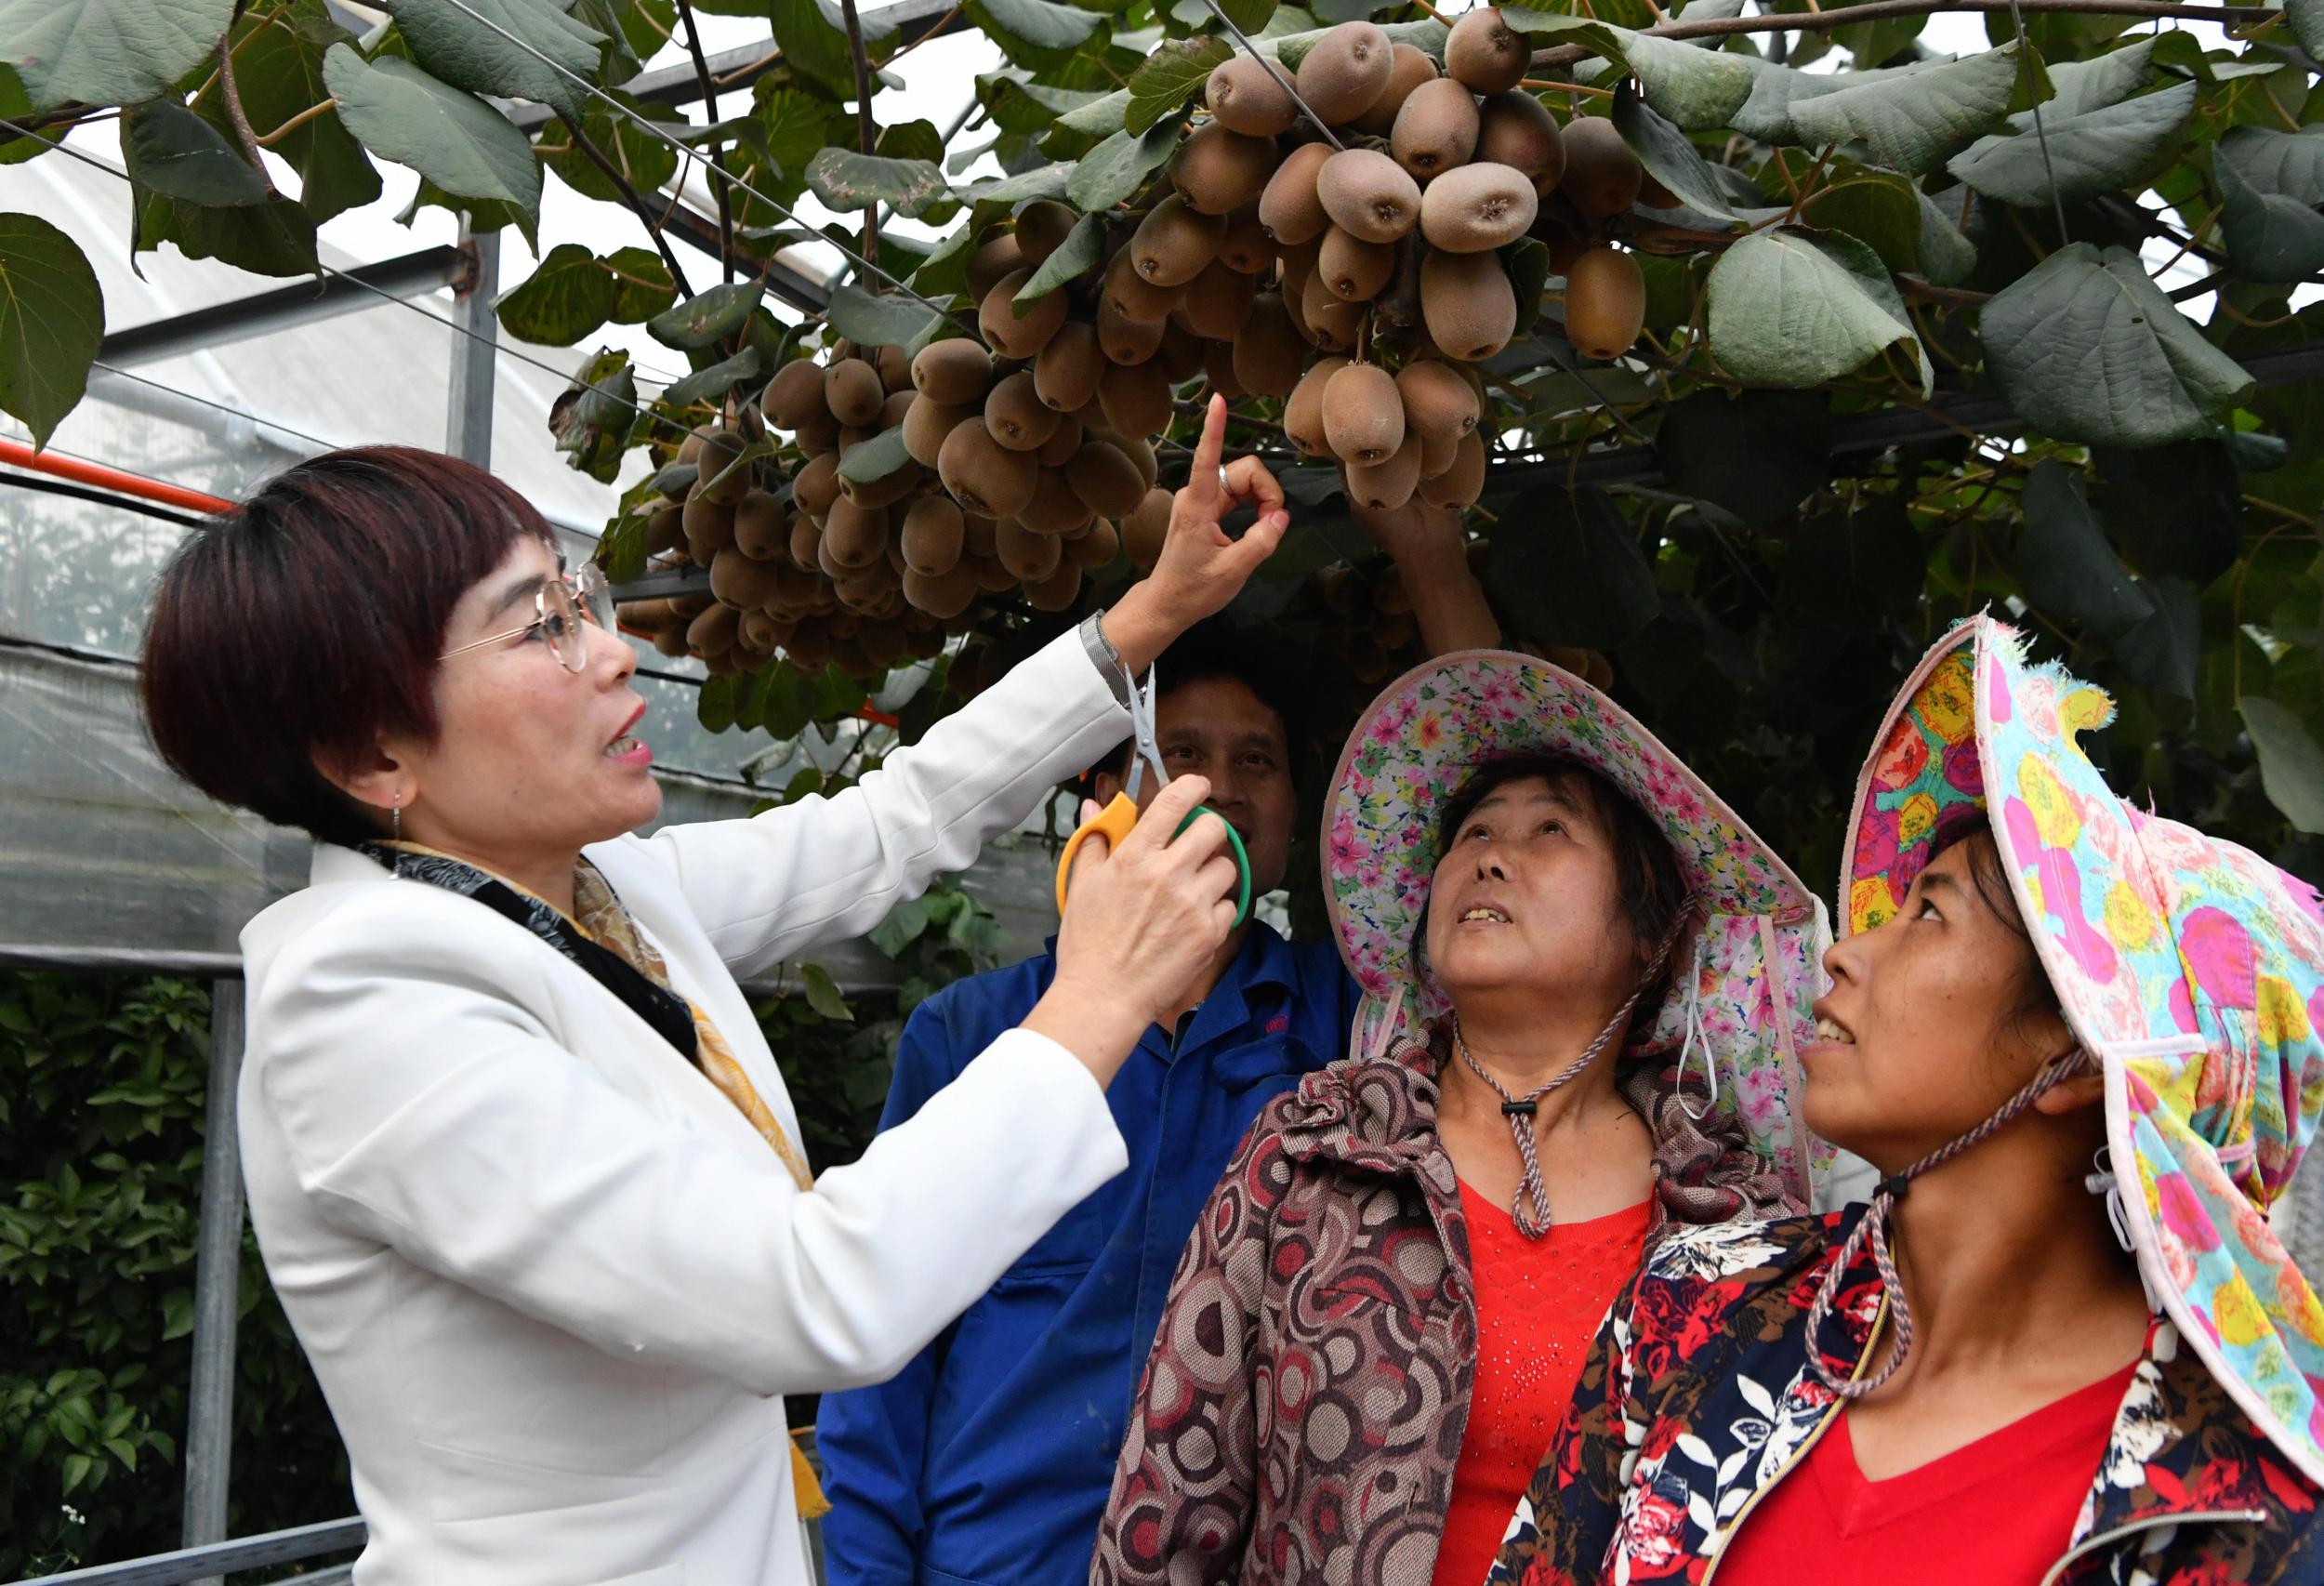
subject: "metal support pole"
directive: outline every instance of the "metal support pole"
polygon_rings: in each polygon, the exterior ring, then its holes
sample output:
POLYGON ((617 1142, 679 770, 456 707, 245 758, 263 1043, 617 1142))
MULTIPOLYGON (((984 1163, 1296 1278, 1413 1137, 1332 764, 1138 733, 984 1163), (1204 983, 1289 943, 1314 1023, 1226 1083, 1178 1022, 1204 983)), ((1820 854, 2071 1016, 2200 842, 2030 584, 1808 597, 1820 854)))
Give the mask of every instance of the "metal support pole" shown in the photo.
POLYGON ((500 242, 498 231, 472 234, 463 222, 460 245, 471 263, 455 287, 454 322, 469 335, 455 334, 450 370, 446 452, 482 468, 490 468, 497 324, 492 305, 498 293, 500 242))
MULTIPOLYGON (((203 1174, 198 1220, 191 1390, 189 1394, 182 1543, 188 1548, 226 1541, 244 1196, 238 1152, 235 1100, 244 1045, 244 985, 236 978, 212 982, 210 1059, 205 1105, 203 1174)), ((220 1577, 195 1585, 220 1586, 220 1577)))

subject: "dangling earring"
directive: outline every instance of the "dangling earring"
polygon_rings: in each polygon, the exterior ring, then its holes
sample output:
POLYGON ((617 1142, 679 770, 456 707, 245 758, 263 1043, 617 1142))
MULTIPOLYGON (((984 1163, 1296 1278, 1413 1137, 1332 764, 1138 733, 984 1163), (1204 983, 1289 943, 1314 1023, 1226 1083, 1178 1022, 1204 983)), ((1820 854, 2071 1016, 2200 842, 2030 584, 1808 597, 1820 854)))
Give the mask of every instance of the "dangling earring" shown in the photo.
POLYGON ((391 814, 391 841, 400 842, 400 825, 402 795, 400 789, 395 793, 391 814))

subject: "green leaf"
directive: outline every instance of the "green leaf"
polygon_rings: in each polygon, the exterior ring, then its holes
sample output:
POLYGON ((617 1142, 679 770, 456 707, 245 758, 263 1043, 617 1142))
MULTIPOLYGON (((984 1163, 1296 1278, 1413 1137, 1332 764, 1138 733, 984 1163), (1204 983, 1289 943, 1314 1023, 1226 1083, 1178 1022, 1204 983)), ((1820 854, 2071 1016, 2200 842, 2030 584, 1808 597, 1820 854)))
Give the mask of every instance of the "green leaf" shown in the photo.
POLYGON ((2196 592, 2182 579, 2170 577, 2148 580, 2143 587, 2156 606, 2155 614, 2112 639, 2111 650, 2124 675, 2142 686, 2180 699, 2194 699, 2201 654, 2201 624, 2196 592))
POLYGON ((29 428, 36 449, 45 445, 59 422, 77 404, 85 391, 88 367, 98 353, 104 329, 103 300, 95 273, 74 242, 49 221, 26 214, 0 213, 0 406, 29 428))
POLYGON ((1140 135, 1167 116, 1175 115, 1193 95, 1202 90, 1213 70, 1235 56, 1234 46, 1213 33, 1164 41, 1129 79, 1129 101, 1124 128, 1131 135, 1140 135))
POLYGON ((1980 324, 1987 368, 2019 416, 2055 439, 2133 447, 2206 435, 2253 386, 2248 372, 2205 339, 2146 276, 2135 253, 2078 242, 2053 253, 1983 306, 1980 324))
POLYGON ((2243 125, 2223 135, 2213 152, 2213 170, 2222 193, 2221 235, 2230 258, 2244 279, 2259 282, 2291 284, 2324 269, 2324 217, 2316 206, 2324 197, 2324 126, 2306 128, 2297 136, 2243 125))
POLYGON ((2102 506, 2108 529, 2131 564, 2147 578, 2174 574, 2201 588, 2235 565, 2241 549, 2241 482, 2225 445, 2213 437, 2146 447, 2093 446, 2091 457, 2103 490, 2102 506))
POLYGON ((839 213, 858 213, 884 201, 900 216, 913 218, 948 195, 950 190, 938 165, 923 159, 896 160, 838 148, 825 148, 806 166, 807 184, 828 207, 839 213))
POLYGON ((975 252, 974 227, 964 225, 949 236, 926 258, 919 263, 908 279, 917 290, 942 298, 966 291, 966 267, 975 252))
POLYGON ((800 970, 801 989, 811 1008, 824 1018, 838 1022, 853 1023, 854 1015, 830 974, 818 964, 805 963, 800 970))
POLYGON ((852 283, 835 289, 825 314, 826 323, 838 333, 863 346, 907 346, 943 316, 917 299, 895 295, 875 295, 852 283))
POLYGON ((208 123, 174 99, 164 99, 130 108, 124 115, 123 152, 127 172, 143 188, 170 198, 201 205, 231 206, 263 204, 271 194, 270 183, 208 123))
POLYGON ((1088 214, 1079 218, 1062 244, 1044 260, 1011 300, 1020 311, 1054 289, 1096 269, 1102 261, 1104 228, 1103 217, 1088 214))
POLYGON ((1955 284, 1967 277, 1976 265, 1976 247, 1960 229, 1951 213, 1917 186, 1911 188, 1918 205, 1920 223, 1916 250, 1919 275, 1939 286, 1955 284))
POLYGON ((1653 575, 1640 551, 1633 530, 1600 492, 1587 491, 1576 496, 1550 492, 1521 518, 1506 518, 1487 547, 1486 581, 1523 635, 1544 643, 1608 649, 1618 645, 1656 617, 1660 604, 1653 575))
MULTIPOLYGON (((635 191, 651 195, 669 181, 678 170, 680 153, 627 116, 592 97, 579 124, 589 142, 627 177, 635 191)), ((605 203, 627 203, 618 186, 572 142, 568 127, 554 126, 544 131, 544 140, 571 144, 564 152, 543 156, 549 168, 582 195, 605 203)), ((629 109, 651 119, 650 107, 615 90, 611 97, 629 109)))
MULTIPOLYGON (((832 116, 828 104, 810 94, 794 88, 772 89, 757 102, 754 112, 767 154, 787 171, 801 172, 819 151, 832 141, 832 116)), ((767 87, 777 80, 772 76, 760 79, 759 87, 767 87)))
POLYGON ((931 901, 924 894, 896 905, 868 935, 868 940, 888 958, 895 959, 927 930, 931 917, 931 901))
POLYGON ((1107 210, 1131 197, 1168 159, 1178 143, 1178 128, 1166 123, 1155 126, 1139 137, 1123 130, 1107 138, 1078 163, 1065 187, 1065 197, 1087 215, 1107 210))
MULTIPOLYGON (((1790 107, 1790 130, 1802 140, 1839 144, 1861 141, 1868 151, 1868 163, 1915 175, 1931 171, 1969 140, 1989 130, 2006 115, 2025 63, 2014 44, 1932 69, 1851 85, 1790 107)), ((1838 79, 1848 86, 1854 73, 1838 79)))
POLYGON ((647 247, 631 246, 619 249, 601 262, 614 276, 617 300, 610 319, 619 324, 642 324, 671 308, 676 301, 676 285, 660 256, 647 247))
POLYGON ((76 1452, 65 1456, 60 1464, 61 1483, 61 1495, 69 1498, 88 1477, 95 1463, 91 1455, 76 1452))
POLYGON ((1728 127, 1736 110, 1747 100, 1754 87, 1751 58, 1620 28, 1611 29, 1619 42, 1619 60, 1640 82, 1647 102, 1684 131, 1694 132, 1728 127))
POLYGON ((251 272, 287 276, 317 273, 316 228, 312 218, 295 201, 279 195, 260 205, 220 208, 184 204, 157 196, 140 197, 134 244, 137 252, 152 251, 164 242, 173 243, 189 258, 216 258, 251 272))
POLYGON ((943 136, 931 123, 923 118, 881 127, 876 141, 875 153, 880 157, 900 160, 917 160, 939 164, 946 152, 943 136))
POLYGON ((630 434, 637 426, 635 378, 626 351, 605 350, 597 354, 576 377, 576 383, 552 403, 548 423, 559 451, 568 454, 574 468, 603 483, 611 483, 621 469, 630 434))
MULTIPOLYGON (((852 54, 845 31, 836 14, 825 10, 814 0, 768 0, 763 12, 771 20, 772 35, 786 63, 844 101, 852 101, 854 96, 852 54)), ((865 48, 875 59, 880 53, 876 41, 865 29, 865 48)))
POLYGON ((626 513, 614 520, 601 537, 595 558, 609 581, 617 585, 631 582, 643 575, 649 559, 648 534, 648 513, 626 513))
MULTIPOLYGON (((1897 174, 1842 160, 1830 163, 1825 183, 1801 207, 1801 219, 1810 226, 1844 232, 1868 245, 1892 272, 1917 270, 1924 220, 1921 196, 1913 181, 1897 174)), ((1777 153, 1802 181, 1808 173, 1805 152, 1794 151, 1777 153)))
POLYGON ((437 79, 475 93, 530 99, 554 108, 579 122, 588 99, 570 73, 587 80, 597 71, 603 34, 569 17, 546 0, 385 0, 416 62, 437 79))
POLYGON ((647 332, 665 346, 689 352, 722 342, 745 327, 763 297, 764 283, 756 281, 720 284, 705 290, 646 322, 647 332))
MULTIPOLYGON (((328 111, 282 134, 284 125, 330 97, 323 76, 325 52, 351 36, 333 20, 322 0, 292 0, 292 4, 246 8, 232 35, 237 81, 244 110, 255 133, 262 139, 281 135, 269 148, 299 173, 299 205, 319 225, 343 211, 373 202, 381 195, 381 178, 366 154, 335 111, 328 111)), ((221 95, 212 94, 197 108, 220 133, 230 131, 221 95)))
POLYGON ((1907 344, 1926 376, 1926 359, 1900 298, 1876 255, 1858 240, 1835 232, 1818 238, 1788 231, 1752 233, 1733 245, 1713 267, 1709 279, 1709 335, 1711 350, 1723 368, 1750 384, 1804 388, 1848 374, 1900 343, 1907 344))
POLYGON ((1277 7, 1277 0, 1220 0, 1221 8, 1236 28, 1248 35, 1258 35, 1271 20, 1277 7))
POLYGON ((408 61, 388 56, 368 63, 349 45, 332 46, 324 60, 324 79, 349 128, 375 155, 411 166, 449 194, 508 204, 530 223, 536 226, 542 178, 534 152, 522 134, 499 112, 477 98, 440 82, 408 61))
POLYGON ((903 426, 897 425, 847 448, 843 453, 838 470, 839 477, 859 483, 872 483, 890 475, 913 461, 905 444, 903 426))
POLYGON ((1656 179, 1696 212, 1718 219, 1733 221, 1736 218, 1703 159, 1684 133, 1645 103, 1627 78, 1618 86, 1611 117, 1615 128, 1656 179))
POLYGON ((2324 59, 2324 0, 2284 0, 2284 10, 2302 46, 2312 58, 2324 59))
POLYGON ((567 243, 552 248, 527 280, 502 297, 495 307, 501 327, 519 339, 541 345, 569 347, 590 336, 612 317, 620 297, 616 284, 602 263, 582 245, 567 243))
MULTIPOLYGON (((1501 262, 1511 280, 1513 299, 1518 306, 1520 326, 1529 327, 1538 318, 1550 271, 1549 248, 1537 238, 1525 237, 1499 250, 1501 262)), ((1589 384, 1603 389, 1603 382, 1593 375, 1589 384)))
POLYGON ((674 381, 661 392, 661 401, 681 406, 706 400, 720 400, 733 386, 757 378, 762 366, 759 350, 746 346, 740 352, 674 381))
POLYGON ((2182 144, 2181 133, 2194 110, 2198 89, 2193 82, 2182 82, 2143 97, 2064 117, 2044 114, 2040 129, 1983 139, 1948 164, 1949 173, 1986 196, 2023 207, 2047 207, 2051 202, 2051 172, 2054 172, 2058 194, 2068 204, 2111 192, 2153 169, 2182 144))
POLYGON ((234 0, 0 0, 0 62, 13 66, 36 114, 73 101, 97 106, 138 104, 172 92, 178 79, 198 65, 228 30, 235 9, 234 0))
POLYGON ((973 205, 1012 205, 1031 199, 1066 197, 1078 166, 1071 162, 1047 164, 1018 175, 976 184, 956 191, 956 197, 973 205))
POLYGON ((2155 613, 2154 602, 2123 566, 2087 501, 2081 473, 2054 459, 2044 459, 2033 468, 2020 497, 2026 526, 2017 545, 2016 572, 2026 600, 2046 617, 2085 625, 2103 634, 2116 634, 2133 627, 2155 613))
POLYGON ((1035 70, 1064 64, 1104 22, 1097 13, 1043 0, 965 0, 964 12, 974 25, 999 46, 1005 56, 1014 64, 1035 70))
POLYGON ((732 676, 714 675, 705 679, 697 695, 697 720, 705 730, 713 733, 723 733, 734 725, 736 706, 736 679, 732 676))
POLYGON ((1704 389, 1673 403, 1663 418, 1653 443, 1673 490, 1723 508, 1752 529, 1771 526, 1791 516, 1806 497, 1825 483, 1830 471, 1829 400, 1823 392, 1747 391, 1732 397, 1718 389, 1704 389))
MULTIPOLYGON (((2054 96, 2043 104, 2045 126, 2054 128, 2061 121, 2124 101, 2144 88, 2151 76, 2158 39, 2147 34, 2131 44, 2089 59, 2067 60, 2046 67, 2054 96)), ((2031 129, 2032 121, 2030 111, 2012 113, 2009 124, 2022 130, 2031 129)))
POLYGON ((2271 802, 2302 832, 2324 834, 2324 749, 2305 721, 2290 707, 2269 697, 2246 695, 2237 702, 2259 762, 2263 787, 2271 802))

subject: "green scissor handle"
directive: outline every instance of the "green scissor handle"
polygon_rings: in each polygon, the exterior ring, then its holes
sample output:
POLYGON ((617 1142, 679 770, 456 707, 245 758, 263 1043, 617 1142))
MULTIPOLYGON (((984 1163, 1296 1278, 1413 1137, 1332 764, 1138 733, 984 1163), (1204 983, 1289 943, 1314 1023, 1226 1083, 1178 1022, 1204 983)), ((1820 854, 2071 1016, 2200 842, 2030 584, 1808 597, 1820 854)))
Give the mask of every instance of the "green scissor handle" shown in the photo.
MULTIPOLYGON (((1127 794, 1117 793, 1104 810, 1075 830, 1061 854, 1056 881, 1056 898, 1061 916, 1064 908, 1070 873, 1080 845, 1091 834, 1103 834, 1114 849, 1126 838, 1138 818, 1138 808, 1127 794)), ((1234 925, 1239 929, 1248 919, 1252 899, 1252 874, 1246 848, 1237 831, 1221 816, 1238 873, 1237 906, 1234 925)), ((1182 833, 1203 814, 1217 813, 1203 805, 1190 813, 1172 836, 1182 833)))

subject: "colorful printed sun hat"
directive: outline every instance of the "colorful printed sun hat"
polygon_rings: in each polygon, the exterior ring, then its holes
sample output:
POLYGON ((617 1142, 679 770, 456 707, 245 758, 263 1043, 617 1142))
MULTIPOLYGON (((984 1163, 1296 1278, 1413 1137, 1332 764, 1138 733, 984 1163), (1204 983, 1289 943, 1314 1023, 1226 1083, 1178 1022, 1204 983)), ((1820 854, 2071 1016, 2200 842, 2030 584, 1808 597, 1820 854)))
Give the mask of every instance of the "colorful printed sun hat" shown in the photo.
POLYGON ((1960 625, 1928 654, 1897 697, 1861 777, 1844 852, 1846 929, 1869 930, 1892 917, 1945 831, 1985 811, 2023 917, 2075 1035, 2104 1065, 2109 1156, 2119 1183, 2133 1163, 2140 1193, 2115 1195, 2148 1289, 2230 1395, 2300 1470, 2324 1483, 2324 1308, 2271 1229, 2265 1213, 2290 1182, 2324 1104, 2324 903, 2311 887, 2242 848, 2141 811, 2116 797, 2080 749, 2076 735, 2112 720, 2111 700, 2054 665, 2031 665, 2014 630, 1982 615, 1960 625))
POLYGON ((1322 839, 1327 906, 1343 958, 1366 996, 1351 1045, 1355 1055, 1376 1058, 1451 1010, 1447 997, 1413 951, 1439 855, 1437 826, 1444 806, 1481 765, 1522 755, 1552 754, 1598 772, 1663 827, 1688 886, 1702 896, 1695 927, 1675 949, 1670 993, 1629 1054, 1679 1051, 1684 1074, 1709 1070, 1715 1107, 1733 1116, 1804 1203, 1830 1149, 1810 1138, 1791 1102, 1799 1092, 1798 1047, 1811 1039, 1830 924, 1823 904, 1736 813, 1632 717, 1584 680, 1526 654, 1471 650, 1436 658, 1391 683, 1367 709, 1344 747, 1326 804, 1322 839))

